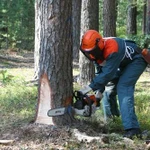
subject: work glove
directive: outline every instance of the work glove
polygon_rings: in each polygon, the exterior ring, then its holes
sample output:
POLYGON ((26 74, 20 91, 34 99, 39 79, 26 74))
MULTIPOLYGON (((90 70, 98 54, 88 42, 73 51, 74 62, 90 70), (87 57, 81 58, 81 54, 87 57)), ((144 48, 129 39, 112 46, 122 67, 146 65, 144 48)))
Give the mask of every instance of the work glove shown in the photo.
POLYGON ((83 88, 79 90, 80 93, 84 95, 92 90, 88 85, 83 88))
POLYGON ((97 90, 95 95, 96 99, 100 99, 101 100, 103 96, 101 92, 97 90))

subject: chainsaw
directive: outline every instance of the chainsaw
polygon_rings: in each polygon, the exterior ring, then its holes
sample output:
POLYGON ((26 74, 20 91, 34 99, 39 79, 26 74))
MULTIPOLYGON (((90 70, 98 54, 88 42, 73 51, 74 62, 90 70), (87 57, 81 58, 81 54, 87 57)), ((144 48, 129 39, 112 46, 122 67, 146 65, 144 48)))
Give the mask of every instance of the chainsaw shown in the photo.
POLYGON ((74 97, 74 101, 73 105, 70 105, 66 107, 56 108, 48 110, 47 114, 49 117, 53 117, 63 115, 67 113, 71 115, 73 115, 73 114, 82 116, 86 117, 90 117, 93 113, 100 108, 100 100, 96 98, 94 94, 87 94, 83 95, 82 93, 78 91, 74 91, 73 96, 74 97), (93 103, 96 107, 96 110, 93 110, 93 103))

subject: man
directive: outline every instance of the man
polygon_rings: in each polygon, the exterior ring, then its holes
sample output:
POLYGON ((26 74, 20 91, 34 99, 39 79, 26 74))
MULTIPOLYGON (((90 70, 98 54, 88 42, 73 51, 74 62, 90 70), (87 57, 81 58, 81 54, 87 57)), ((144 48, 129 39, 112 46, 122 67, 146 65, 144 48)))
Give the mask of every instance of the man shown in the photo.
POLYGON ((98 91, 96 95, 96 97, 102 98, 102 94, 104 91, 107 84, 115 79, 117 79, 117 84, 116 88, 118 96, 119 103, 120 109, 120 114, 122 118, 122 121, 125 132, 124 137, 132 138, 134 136, 138 136, 142 133, 141 132, 139 124, 137 117, 135 113, 134 104, 134 93, 135 85, 138 79, 145 69, 147 65, 146 61, 143 58, 141 54, 137 51, 138 47, 135 42, 126 40, 119 38, 113 37, 115 38, 110 38, 104 39, 97 31, 93 30, 89 30, 83 35, 81 44, 80 49, 86 57, 92 61, 101 66, 101 72, 93 79, 91 83, 84 88, 79 91, 83 94, 86 94, 92 90, 94 91, 98 91))

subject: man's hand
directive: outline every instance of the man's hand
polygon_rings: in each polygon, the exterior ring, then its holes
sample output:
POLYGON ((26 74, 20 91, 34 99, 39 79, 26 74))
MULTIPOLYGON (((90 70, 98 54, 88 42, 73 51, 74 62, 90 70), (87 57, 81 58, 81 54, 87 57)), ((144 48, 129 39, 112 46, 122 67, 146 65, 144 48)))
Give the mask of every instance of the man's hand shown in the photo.
POLYGON ((78 91, 80 92, 84 95, 92 90, 88 85, 83 88, 78 91))
POLYGON ((95 95, 96 99, 100 99, 101 100, 103 96, 101 92, 100 91, 96 91, 96 94, 95 95))

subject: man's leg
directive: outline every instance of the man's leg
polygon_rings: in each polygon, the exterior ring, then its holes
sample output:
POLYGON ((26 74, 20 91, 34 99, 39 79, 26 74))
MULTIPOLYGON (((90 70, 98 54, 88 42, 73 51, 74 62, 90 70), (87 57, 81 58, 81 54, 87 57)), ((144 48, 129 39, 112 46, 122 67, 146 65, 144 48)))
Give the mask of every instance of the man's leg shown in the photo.
POLYGON ((136 114, 135 115, 134 100, 134 91, 135 85, 138 79, 145 69, 147 65, 143 59, 141 58, 137 59, 136 59, 125 68, 122 73, 118 82, 117 88, 117 92, 119 100, 120 109, 123 125, 125 130, 134 129, 139 129, 139 125, 136 114))
POLYGON ((103 95, 102 104, 103 108, 104 116, 105 121, 107 121, 107 119, 112 117, 112 114, 110 109, 109 96, 107 91, 104 91, 103 95))
POLYGON ((104 115, 105 120, 107 120, 107 118, 110 118, 114 116, 119 116, 120 113, 119 112, 117 100, 116 94, 117 96, 116 89, 116 85, 118 80, 116 79, 113 80, 107 84, 107 85, 103 94, 103 98, 102 100, 104 115))

